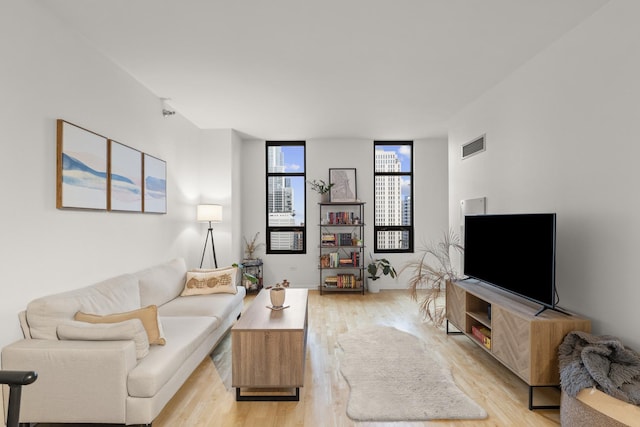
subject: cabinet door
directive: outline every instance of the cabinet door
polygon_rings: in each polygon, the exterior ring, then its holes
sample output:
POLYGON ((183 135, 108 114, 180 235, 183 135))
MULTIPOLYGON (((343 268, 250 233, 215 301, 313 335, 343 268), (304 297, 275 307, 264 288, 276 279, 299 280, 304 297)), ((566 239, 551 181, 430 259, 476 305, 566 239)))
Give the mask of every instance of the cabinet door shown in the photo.
POLYGON ((450 282, 447 282, 446 287, 446 317, 452 324, 462 331, 465 331, 465 313, 466 309, 465 304, 465 290, 458 286, 450 282))
POLYGON ((530 344, 530 320, 522 318, 496 305, 492 305, 492 354, 527 383, 530 383, 530 357, 531 353, 530 344))

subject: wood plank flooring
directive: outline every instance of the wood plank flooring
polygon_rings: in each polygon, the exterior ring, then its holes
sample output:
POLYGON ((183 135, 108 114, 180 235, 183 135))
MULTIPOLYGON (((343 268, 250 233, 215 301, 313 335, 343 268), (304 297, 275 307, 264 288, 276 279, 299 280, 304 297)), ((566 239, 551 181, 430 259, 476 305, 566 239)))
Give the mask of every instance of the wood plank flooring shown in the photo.
MULTIPOLYGON (((305 381, 299 402, 235 402, 235 389, 230 387, 231 379, 230 338, 226 338, 213 353, 216 364, 209 358, 205 359, 153 423, 153 427, 198 426, 254 426, 259 427, 280 426, 395 426, 559 426, 559 410, 528 411, 528 386, 465 336, 447 336, 444 331, 422 321, 415 302, 411 300, 407 291, 383 291, 377 294, 347 294, 341 293, 320 295, 315 290, 309 293, 309 329, 305 381), (346 416, 349 387, 339 372, 337 337, 342 333, 372 324, 392 326, 409 332, 428 342, 439 360, 451 369, 458 386, 485 409, 490 416, 485 420, 453 421, 438 421, 419 423, 355 423, 346 416)), ((251 296, 244 300, 248 306, 252 300, 251 296)))

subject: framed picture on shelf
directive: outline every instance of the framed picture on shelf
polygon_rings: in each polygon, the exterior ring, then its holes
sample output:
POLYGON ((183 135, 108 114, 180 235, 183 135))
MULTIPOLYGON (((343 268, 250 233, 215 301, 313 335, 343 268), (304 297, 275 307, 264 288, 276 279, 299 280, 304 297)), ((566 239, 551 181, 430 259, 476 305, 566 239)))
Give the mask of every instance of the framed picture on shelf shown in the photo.
POLYGON ((330 192, 331 198, 331 202, 352 202, 357 200, 356 168, 329 168, 329 182, 333 185, 330 192))

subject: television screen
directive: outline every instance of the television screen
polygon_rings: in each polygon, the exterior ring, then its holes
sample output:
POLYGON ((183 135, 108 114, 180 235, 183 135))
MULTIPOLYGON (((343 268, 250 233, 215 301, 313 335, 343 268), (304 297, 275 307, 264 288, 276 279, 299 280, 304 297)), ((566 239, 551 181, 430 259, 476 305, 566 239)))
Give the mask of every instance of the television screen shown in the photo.
POLYGON ((511 292, 549 307, 555 307, 555 252, 556 214, 511 214, 466 216, 464 231, 464 274, 471 277, 511 292))

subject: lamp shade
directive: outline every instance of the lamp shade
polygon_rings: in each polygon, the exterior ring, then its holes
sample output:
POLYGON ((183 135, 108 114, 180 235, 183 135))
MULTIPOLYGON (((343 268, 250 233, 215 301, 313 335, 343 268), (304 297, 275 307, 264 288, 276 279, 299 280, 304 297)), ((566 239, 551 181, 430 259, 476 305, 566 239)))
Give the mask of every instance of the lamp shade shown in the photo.
POLYGON ((222 222, 222 205, 205 204, 197 206, 197 221, 202 222, 209 222, 207 221, 216 222, 222 222))

